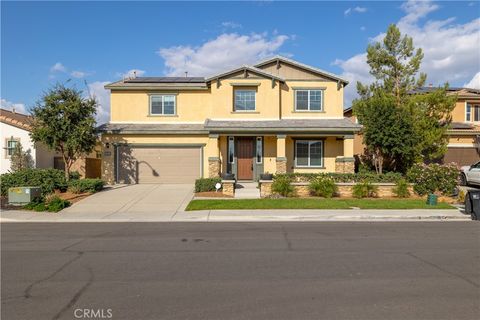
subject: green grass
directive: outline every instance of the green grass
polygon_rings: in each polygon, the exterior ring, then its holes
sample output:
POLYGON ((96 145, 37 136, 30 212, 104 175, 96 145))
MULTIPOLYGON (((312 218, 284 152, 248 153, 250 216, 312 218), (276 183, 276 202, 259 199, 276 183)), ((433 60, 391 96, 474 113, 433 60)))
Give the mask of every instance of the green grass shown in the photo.
POLYGON ((287 198, 285 199, 245 199, 223 200, 216 199, 208 200, 192 200, 186 208, 187 211, 200 210, 213 210, 266 209, 348 209, 352 207, 357 207, 363 209, 454 209, 451 205, 444 203, 440 203, 436 206, 426 205, 425 200, 419 199, 327 199, 311 198, 307 199, 293 198, 287 198))

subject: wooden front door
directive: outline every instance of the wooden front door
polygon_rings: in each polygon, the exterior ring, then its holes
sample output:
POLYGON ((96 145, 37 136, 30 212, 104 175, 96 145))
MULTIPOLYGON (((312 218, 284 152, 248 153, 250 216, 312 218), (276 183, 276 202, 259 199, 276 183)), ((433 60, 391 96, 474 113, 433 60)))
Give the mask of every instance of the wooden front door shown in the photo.
POLYGON ((253 138, 236 138, 237 158, 237 180, 253 180, 253 138))

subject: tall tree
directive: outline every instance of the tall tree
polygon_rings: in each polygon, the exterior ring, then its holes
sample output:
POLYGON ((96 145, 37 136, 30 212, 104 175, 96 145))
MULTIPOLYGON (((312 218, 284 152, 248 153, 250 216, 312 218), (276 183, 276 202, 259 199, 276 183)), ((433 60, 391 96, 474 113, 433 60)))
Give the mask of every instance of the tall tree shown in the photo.
POLYGON ((96 144, 95 123, 95 118, 97 103, 94 98, 84 98, 81 91, 61 85, 57 85, 45 93, 32 111, 33 118, 31 136, 32 140, 36 142, 42 142, 50 149, 59 152, 62 156, 65 166, 65 176, 68 181, 70 175, 70 169, 75 160, 82 156, 91 152, 96 144))
MULTIPOLYGON (((396 105, 400 106, 402 102, 402 98, 409 92, 424 85, 426 78, 426 74, 422 73, 416 78, 418 72, 423 58, 423 53, 421 48, 415 50, 412 38, 406 35, 402 36, 400 30, 392 23, 388 28, 387 32, 382 42, 377 42, 368 46, 367 51, 367 62, 370 67, 370 73, 376 78, 376 82, 372 86, 372 88, 381 88, 387 92, 393 94, 396 98, 396 105)), ((365 90, 363 85, 359 84, 360 92, 365 90)))
POLYGON ((33 158, 32 158, 30 149, 26 151, 23 150, 23 147, 20 142, 17 142, 10 158, 11 166, 10 165, 11 171, 16 172, 24 169, 33 168, 34 164, 33 158))
POLYGON ((422 50, 414 48, 412 38, 406 35, 402 36, 398 28, 394 25, 390 25, 382 42, 378 42, 368 46, 367 51, 367 62, 370 67, 370 72, 375 78, 375 82, 368 86, 358 82, 357 89, 360 98, 353 102, 353 111, 363 125, 364 141, 368 149, 373 155, 373 161, 378 173, 382 173, 385 163, 389 170, 404 171, 415 162, 422 161, 431 161, 440 157, 445 153, 448 140, 446 136, 446 131, 451 121, 451 112, 455 105, 456 97, 447 95, 447 85, 432 92, 418 94, 414 94, 418 88, 424 85, 427 75, 419 72, 423 56, 422 50), (403 130, 403 135, 394 137, 400 133, 399 129, 403 130), (386 107, 396 110, 390 111, 386 107), (392 139, 383 139, 390 136, 392 139), (371 135, 374 131, 376 136, 371 135))

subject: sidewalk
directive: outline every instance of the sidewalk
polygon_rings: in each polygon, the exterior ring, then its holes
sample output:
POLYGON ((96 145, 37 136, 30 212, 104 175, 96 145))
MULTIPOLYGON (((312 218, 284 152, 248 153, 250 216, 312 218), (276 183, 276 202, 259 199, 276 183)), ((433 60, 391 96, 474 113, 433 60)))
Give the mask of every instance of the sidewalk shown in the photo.
POLYGON ((289 221, 420 221, 466 221, 471 220, 469 215, 465 215, 459 210, 438 210, 432 209, 394 210, 354 210, 225 210, 185 211, 168 212, 164 211, 152 212, 134 212, 114 214, 96 214, 86 213, 82 214, 69 212, 51 213, 14 210, 3 211, 0 215, 0 222, 126 222, 227 222, 280 221, 284 222, 289 221))

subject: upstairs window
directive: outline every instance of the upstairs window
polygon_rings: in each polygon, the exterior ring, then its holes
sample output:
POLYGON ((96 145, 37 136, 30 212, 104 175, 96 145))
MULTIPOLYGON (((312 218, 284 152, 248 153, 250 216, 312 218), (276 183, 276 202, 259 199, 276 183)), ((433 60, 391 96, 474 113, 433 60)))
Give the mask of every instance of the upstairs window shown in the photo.
POLYGON ((468 103, 466 105, 466 114, 465 118, 467 122, 480 122, 480 105, 475 105, 468 103))
POLYGON ((176 95, 151 95, 150 98, 150 115, 176 115, 176 95))
POLYGON ((14 152, 15 149, 19 141, 15 138, 10 138, 6 140, 5 155, 6 158, 10 158, 14 152))
POLYGON ((306 90, 302 89, 303 90, 295 90, 295 111, 323 111, 323 90, 314 89, 310 90, 310 89, 306 90))
POLYGON ((234 93, 234 111, 255 111, 256 107, 256 91, 254 90, 235 90, 234 93))

